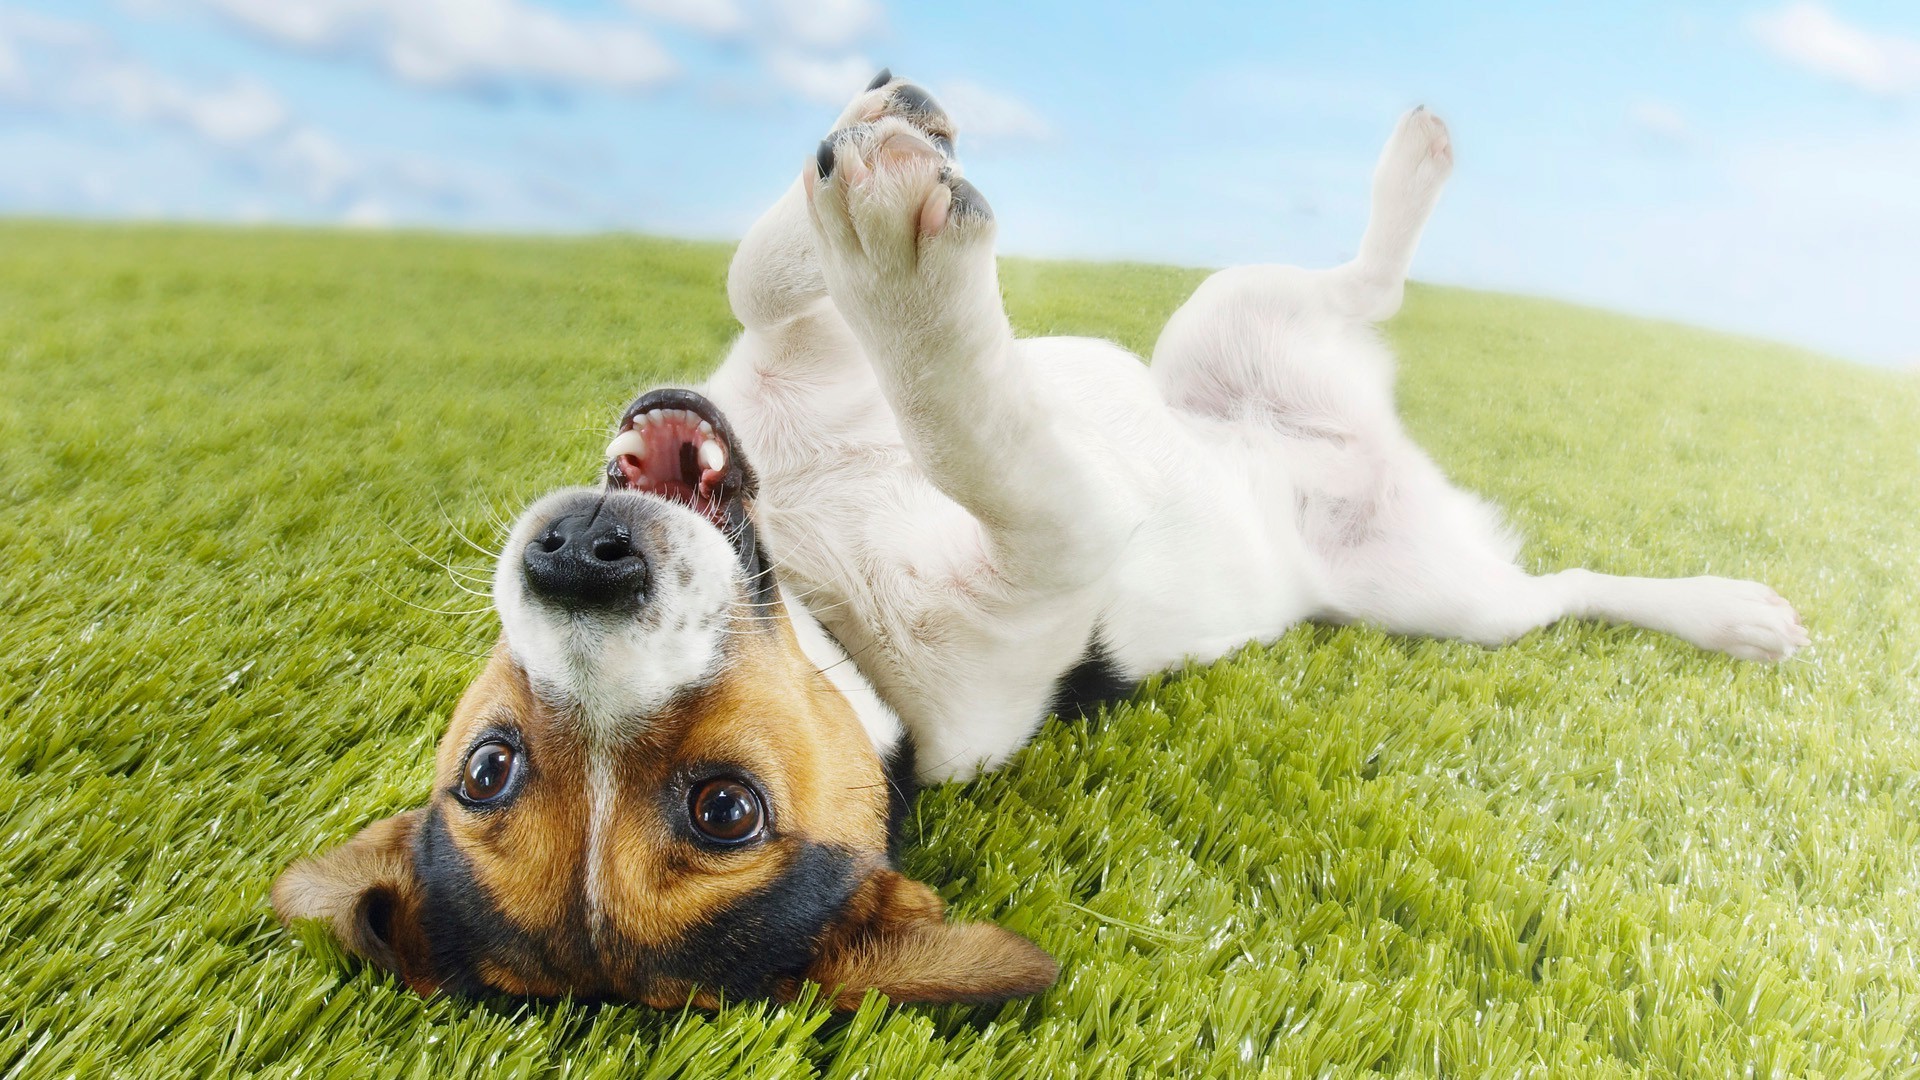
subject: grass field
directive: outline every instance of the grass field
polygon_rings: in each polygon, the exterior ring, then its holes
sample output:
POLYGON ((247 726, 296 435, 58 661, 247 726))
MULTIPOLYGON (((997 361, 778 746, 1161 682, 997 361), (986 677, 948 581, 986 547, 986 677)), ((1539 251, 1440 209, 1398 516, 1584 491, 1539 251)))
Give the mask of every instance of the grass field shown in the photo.
MULTIPOLYGON (((642 382, 702 372, 733 332, 722 294, 725 248, 627 239, 521 240, 0 224, 0 1076, 418 1075, 967 1077, 1346 1072, 1470 1075, 1920 1076, 1920 378, 1848 366, 1765 345, 1531 300, 1418 287, 1394 324, 1408 424, 1455 478, 1502 503, 1527 535, 1530 567, 1760 577, 1797 602, 1816 640, 1809 656, 1779 668, 1742 664, 1642 632, 1565 624, 1498 651, 1311 626, 1211 667, 1162 680, 1090 725, 1050 724, 1013 767, 922 797, 904 861, 958 909, 1029 933, 1063 961, 1053 992, 999 1009, 868 1007, 846 1020, 806 1005, 678 1014, 609 1006, 425 999, 270 918, 266 887, 284 864, 423 799, 442 722, 497 630, 473 584, 504 521, 544 488, 593 477, 610 413, 642 382)), ((1200 274, 1155 268, 1011 263, 1003 279, 1023 330, 1102 334, 1142 351, 1200 274)))

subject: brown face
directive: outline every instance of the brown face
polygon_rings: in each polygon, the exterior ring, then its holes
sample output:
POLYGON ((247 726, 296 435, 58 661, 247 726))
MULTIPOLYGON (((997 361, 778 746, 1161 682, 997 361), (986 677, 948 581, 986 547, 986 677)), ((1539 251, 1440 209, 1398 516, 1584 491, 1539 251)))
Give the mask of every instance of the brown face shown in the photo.
POLYGON ((906 1001, 990 1001, 1037 992, 1055 979, 1053 960, 1026 939, 987 924, 949 925, 932 890, 897 873, 888 854, 891 780, 852 707, 802 652, 754 538, 747 502, 752 483, 725 427, 701 398, 668 399, 718 430, 679 425, 723 449, 720 470, 710 449, 690 493, 667 489, 560 492, 541 501, 521 519, 503 557, 495 592, 506 633, 456 709, 437 756, 434 790, 426 806, 371 825, 343 847, 290 867, 273 888, 280 917, 323 919, 346 947, 395 971, 417 990, 618 998, 666 1007, 758 996, 788 997, 811 978, 849 1008, 871 987, 906 1001))

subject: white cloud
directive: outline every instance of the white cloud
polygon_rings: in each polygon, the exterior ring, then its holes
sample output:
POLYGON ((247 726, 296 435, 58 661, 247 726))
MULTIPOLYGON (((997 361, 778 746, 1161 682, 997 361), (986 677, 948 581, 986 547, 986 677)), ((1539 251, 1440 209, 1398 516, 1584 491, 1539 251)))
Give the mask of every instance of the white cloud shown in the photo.
POLYGON ((625 6, 636 13, 712 36, 731 36, 744 30, 747 25, 746 16, 732 0, 625 0, 625 6))
POLYGON ((85 23, 23 10, 0 8, 0 35, 9 35, 18 40, 63 49, 100 46, 105 40, 95 28, 85 23))
MULTIPOLYGON (((1036 110, 1023 101, 968 80, 955 79, 930 88, 937 100, 953 119, 961 138, 994 141, 1039 141, 1053 137, 1053 128, 1036 110)), ((868 83, 878 67, 864 54, 850 54, 827 58, 779 47, 765 54, 766 68, 783 87, 810 102, 833 107, 844 105, 868 83)))
POLYGON ((860 39, 878 27, 884 14, 876 0, 767 0, 766 7, 774 22, 774 29, 786 40, 819 50, 831 50, 844 47, 860 39))
MULTIPOLYGON (((356 148, 300 119, 273 90, 249 78, 204 85, 183 80, 124 53, 111 39, 81 24, 39 17, 23 19, 0 7, 0 48, 23 59, 10 83, 0 85, 0 94, 16 108, 57 116, 107 116, 136 129, 168 131, 186 137, 173 145, 194 168, 237 172, 251 179, 256 197, 355 225, 387 222, 406 215, 432 217, 460 209, 539 208, 523 178, 418 155, 356 148)), ((69 176, 68 188, 98 205, 158 215, 167 207, 141 205, 135 192, 105 180, 98 172, 69 176)), ((71 141, 60 149, 64 155, 79 147, 71 141)))
MULTIPOLYGON (((676 63, 650 35, 629 23, 569 17, 519 0, 193 0, 201 6, 246 29, 278 43, 316 51, 365 56, 405 81, 437 87, 522 81, 548 85, 634 90, 656 86, 678 72, 676 63)), ((652 5, 663 10, 690 11, 695 4, 658 0, 652 5)))
POLYGON ((1647 100, 1636 103, 1629 109, 1629 119, 1639 130, 1662 141, 1673 143, 1686 143, 1692 140, 1692 129, 1684 116, 1672 105, 1663 102, 1647 100))
POLYGON ((165 123, 186 128, 207 141, 224 145, 244 145, 266 137, 281 129, 288 120, 288 110, 280 98, 258 82, 241 79, 213 88, 194 88, 135 64, 102 65, 81 93, 97 97, 124 118, 136 121, 165 123))
POLYGON ((846 55, 830 59, 823 59, 784 48, 771 50, 764 59, 768 70, 784 87, 805 99, 819 104, 838 107, 846 103, 868 83, 877 68, 865 56, 846 55))
POLYGON ((360 199, 347 208, 340 218, 340 222, 348 227, 367 229, 378 229, 390 227, 394 222, 394 215, 391 207, 378 199, 369 197, 360 199))
POLYGON ((101 112, 135 123, 156 124, 181 129, 209 143, 236 147, 263 139, 285 128, 290 114, 281 98, 255 79, 232 79, 216 85, 192 85, 125 58, 104 38, 85 25, 46 17, 0 11, 0 57, 11 57, 11 68, 0 62, 8 97, 20 104, 46 109, 101 112), (21 58, 20 44, 31 46, 27 53, 38 61, 31 69, 21 58))
POLYGON ((0 93, 11 95, 24 85, 25 73, 17 54, 4 36, 0 36, 0 93))
POLYGON ((977 138, 995 141, 1041 141, 1053 136, 1052 126, 1035 110, 1023 101, 967 80, 955 79, 942 84, 935 96, 954 119, 956 129, 962 138, 977 138))
POLYGON ((299 186, 310 201, 323 204, 336 202, 362 178, 365 170, 358 158, 331 136, 314 128, 304 126, 292 132, 269 151, 269 162, 299 186))
POLYGON ((1751 18, 1748 26, 1762 44, 1781 59, 1809 71, 1879 96, 1894 97, 1920 90, 1920 40, 1889 34, 1878 34, 1844 21, 1819 3, 1803 0, 1751 18))

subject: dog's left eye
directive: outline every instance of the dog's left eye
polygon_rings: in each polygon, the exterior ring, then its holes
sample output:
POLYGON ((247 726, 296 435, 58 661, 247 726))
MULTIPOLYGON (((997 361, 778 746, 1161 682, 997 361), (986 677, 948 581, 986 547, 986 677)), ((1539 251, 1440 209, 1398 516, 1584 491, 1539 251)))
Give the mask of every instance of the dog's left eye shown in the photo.
POLYGON ((696 786, 690 794, 689 807, 692 823, 696 831, 709 841, 730 845, 744 843, 758 836, 762 828, 764 816, 759 798, 752 788, 738 780, 722 777, 708 780, 696 786))
POLYGON ((490 741, 475 748, 469 756, 462 773, 461 792, 468 801, 483 803, 496 799, 505 792, 512 776, 516 756, 513 747, 502 741, 490 741))

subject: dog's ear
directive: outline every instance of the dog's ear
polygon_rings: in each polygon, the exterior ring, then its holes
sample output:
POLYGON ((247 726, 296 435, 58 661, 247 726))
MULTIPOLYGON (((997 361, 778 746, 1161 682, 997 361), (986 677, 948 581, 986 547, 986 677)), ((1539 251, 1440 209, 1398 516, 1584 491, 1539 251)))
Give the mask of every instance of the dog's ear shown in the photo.
POLYGON ((323 855, 295 862, 276 881, 271 892, 274 910, 284 924, 301 918, 323 922, 343 948, 391 970, 424 996, 439 987, 430 969, 430 954, 420 924, 421 889, 414 865, 413 840, 426 812, 421 808, 376 822, 339 847, 323 855))
POLYGON ((837 1009, 857 1008, 867 989, 879 990, 896 1003, 995 1003, 1040 992, 1056 982, 1059 967, 1051 956, 1027 938, 989 923, 947 923, 942 902, 927 886, 888 869, 871 876, 850 901, 846 919, 829 932, 805 977, 825 987, 837 1009))

